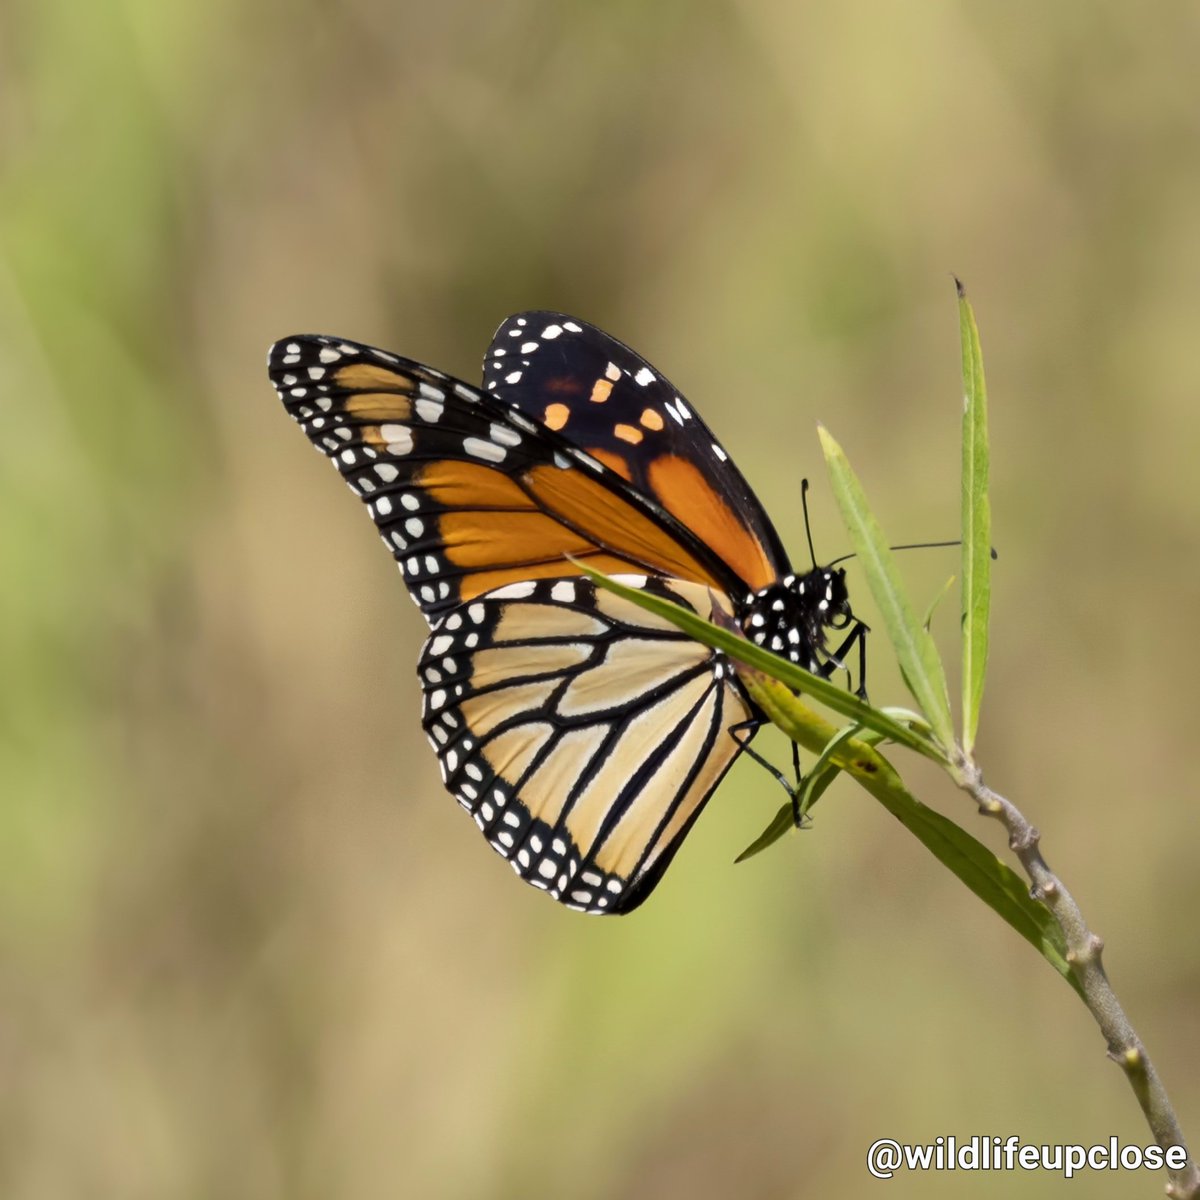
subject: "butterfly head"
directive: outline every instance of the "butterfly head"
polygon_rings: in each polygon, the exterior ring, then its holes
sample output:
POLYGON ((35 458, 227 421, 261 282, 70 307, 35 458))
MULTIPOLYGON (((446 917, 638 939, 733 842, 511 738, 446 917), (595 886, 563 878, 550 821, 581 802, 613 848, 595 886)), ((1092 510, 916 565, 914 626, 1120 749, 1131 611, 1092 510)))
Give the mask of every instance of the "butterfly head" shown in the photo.
POLYGON ((849 603, 844 568, 816 568, 804 575, 789 575, 750 595, 741 618, 743 631, 750 640, 814 672, 820 672, 826 647, 826 628, 843 629, 855 619, 849 603))

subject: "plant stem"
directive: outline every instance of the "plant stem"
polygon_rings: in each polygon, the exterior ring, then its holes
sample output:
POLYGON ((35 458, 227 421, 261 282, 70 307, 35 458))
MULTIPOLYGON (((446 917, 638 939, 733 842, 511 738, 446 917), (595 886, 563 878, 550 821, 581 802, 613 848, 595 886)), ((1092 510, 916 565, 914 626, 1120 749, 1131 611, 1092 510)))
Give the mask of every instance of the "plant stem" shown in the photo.
MULTIPOLYGON (((957 782, 976 802, 981 814, 1000 820, 1008 833, 1009 843, 1033 885, 1033 894, 1049 908, 1065 935, 1071 967, 1082 988, 1084 1000, 1107 1043, 1109 1057, 1123 1068, 1158 1145, 1164 1148, 1187 1145, 1164 1085, 1143 1045, 1113 990, 1102 965, 1103 940, 1089 929, 1077 902, 1044 860, 1040 848, 1040 833, 1013 804, 984 785, 979 768, 970 760, 962 759, 955 763, 957 782)), ((1190 1154, 1182 1170, 1172 1171, 1166 1194, 1176 1200, 1200 1199, 1200 1171, 1190 1154)))

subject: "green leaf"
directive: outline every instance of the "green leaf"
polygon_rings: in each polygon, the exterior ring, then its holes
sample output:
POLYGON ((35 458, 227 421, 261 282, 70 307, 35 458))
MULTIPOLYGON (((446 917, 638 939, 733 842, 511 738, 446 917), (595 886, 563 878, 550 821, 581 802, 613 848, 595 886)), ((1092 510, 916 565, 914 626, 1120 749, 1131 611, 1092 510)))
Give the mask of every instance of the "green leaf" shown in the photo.
POLYGON ((879 735, 872 733, 864 734, 861 726, 847 726, 840 730, 826 745, 803 783, 797 799, 797 807, 802 821, 812 806, 841 770, 834 760, 834 755, 840 746, 862 735, 861 741, 872 746, 880 740, 879 735))
MULTIPOLYGON (((691 610, 639 589, 626 586, 590 567, 582 560, 570 559, 576 567, 600 586, 644 609, 662 617, 702 643, 723 651, 731 657, 816 700, 862 727, 874 730, 886 738, 946 765, 947 759, 941 749, 921 733, 891 718, 840 687, 749 641, 737 631, 712 623, 691 610)), ((810 729, 808 737, 794 737, 802 744, 819 749, 829 740, 830 733, 815 738, 810 729)))
POLYGON ((990 503, 988 494, 989 458, 986 391, 979 335, 972 310, 961 284, 956 281, 958 287, 964 394, 962 438, 962 720, 963 752, 969 757, 975 740, 987 666, 989 630, 991 549, 990 503))
POLYGON ((1048 908, 1031 898, 1026 883, 990 850, 949 819, 922 804, 910 794, 890 762, 870 743, 871 734, 836 745, 834 727, 814 721, 801 700, 778 682, 758 674, 746 680, 751 697, 785 733, 813 749, 828 750, 830 762, 858 782, 930 850, 951 871, 1023 937, 1029 940, 1078 993, 1080 987, 1068 967, 1064 937, 1048 908), (813 734, 824 735, 824 741, 815 745, 809 740, 813 734))
MULTIPOLYGON (((832 738, 805 777, 796 805, 802 819, 841 772, 842 768, 832 760, 834 750, 846 740, 859 736, 864 743, 874 745, 881 737, 873 732, 863 733, 857 726, 848 726, 840 731, 832 738)), ((793 804, 789 802, 781 807, 767 827, 735 860, 735 864, 743 862, 766 849, 796 827, 793 804)))
POLYGON ((764 831, 734 859, 735 864, 741 863, 762 852, 795 828, 791 802, 781 807, 764 831))
POLYGON ((948 818, 926 806, 900 786, 873 791, 877 799, 947 867, 969 888, 1023 937, 1027 939, 1082 997, 1082 990, 1069 965, 1064 936, 1049 909, 1031 897, 1027 883, 985 846, 948 818))
POLYGON ((897 706, 885 706, 880 710, 886 715, 902 723, 919 732, 926 732, 932 737, 932 733, 925 718, 913 710, 897 706))
POLYGON ((840 446, 824 427, 818 427, 835 495, 855 549, 895 650, 904 679, 943 748, 949 751, 954 743, 948 692, 943 668, 931 636, 919 621, 903 588, 891 551, 879 525, 868 506, 863 491, 840 446))
POLYGON ((942 587, 927 606, 922 623, 924 629, 929 630, 931 626, 933 617, 937 608, 948 593, 955 581, 955 576, 950 576, 942 587))

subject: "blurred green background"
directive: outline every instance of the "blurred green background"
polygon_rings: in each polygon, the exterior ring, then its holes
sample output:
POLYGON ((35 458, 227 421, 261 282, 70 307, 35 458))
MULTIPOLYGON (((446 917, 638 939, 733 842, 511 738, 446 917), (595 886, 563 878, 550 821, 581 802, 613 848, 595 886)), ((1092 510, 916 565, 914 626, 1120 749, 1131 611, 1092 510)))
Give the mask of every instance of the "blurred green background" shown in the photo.
MULTIPOLYGON (((847 549, 821 469, 813 421, 823 419, 845 445, 894 541, 955 534, 960 386, 952 270, 965 278, 981 324, 992 404, 996 579, 992 665, 979 749, 990 779, 1043 828, 1046 852, 1108 943, 1108 968, 1195 1138, 1200 1138, 1200 904, 1193 749, 1200 590, 1200 375, 1193 333, 1200 315, 1200 21, 1195 4, 869 3, 371 3, 14 4, 0 19, 0 1193, 14 1198, 750 1197, 874 1195, 862 1158, 873 1138, 1016 1133, 1033 1142, 1149 1139, 1124 1080, 1071 989, 861 792, 842 782, 820 803, 813 830, 734 868, 781 798, 760 769, 739 763, 650 904, 626 920, 582 919, 518 884, 446 795, 418 726, 419 618, 360 507, 285 417, 264 376, 266 345, 292 331, 328 332, 377 343, 473 379, 493 328, 510 310, 559 307, 607 327, 661 367, 719 431, 802 562, 799 479, 812 474, 818 554, 847 549)), ((889 1196, 1061 1196, 1060 1178, 964 1174, 897 1177, 889 1196)), ((1000 840, 943 778, 900 759, 914 790, 1000 849, 1000 840)), ((903 564, 920 603, 957 569, 953 551, 923 551, 903 564)), ((1089 1196, 1157 1195, 1162 1178, 1090 1175, 1089 1196)), ((882 704, 907 698, 877 635, 871 693, 882 704)), ((954 603, 940 613, 941 645, 954 653, 954 603)))

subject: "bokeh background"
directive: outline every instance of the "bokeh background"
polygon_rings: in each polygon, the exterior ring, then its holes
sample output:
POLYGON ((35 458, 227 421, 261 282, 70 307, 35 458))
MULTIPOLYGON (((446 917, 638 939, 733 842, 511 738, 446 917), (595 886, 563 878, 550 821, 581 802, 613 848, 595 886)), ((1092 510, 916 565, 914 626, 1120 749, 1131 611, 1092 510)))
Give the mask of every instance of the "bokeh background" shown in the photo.
MULTIPOLYGON (((650 904, 626 920, 581 919, 517 884, 442 789, 417 722, 420 620, 358 504, 285 417, 264 376, 266 345, 291 331, 331 332, 387 346, 472 379, 497 321, 520 307, 558 307, 606 326, 663 368, 722 435, 802 562, 799 479, 812 474, 818 554, 848 549, 822 475, 813 422, 824 419, 847 448, 893 540, 953 537, 958 510, 958 330, 950 272, 966 279, 981 323, 992 403, 996 578, 992 664, 980 747, 989 777, 1043 828, 1046 851, 1107 941, 1110 975, 1162 1070, 1187 1128, 1200 1138, 1200 952, 1194 736, 1200 561, 1200 144, 1196 5, 992 3, 503 2, 70 4, 9 0, 0 42, 0 1193, 9 1198, 769 1198, 875 1194, 862 1159, 873 1138, 1018 1133, 1031 1142, 1148 1140, 1131 1094, 1071 989, 865 795, 843 782, 822 800, 813 829, 744 866, 731 861, 777 809, 778 790, 752 763, 737 766, 650 904)), ((896 1178, 889 1195, 1061 1196, 1060 1178, 952 1175, 896 1178)), ((997 834, 944 779, 903 760, 916 792, 1002 850, 997 834)), ((920 603, 957 569, 954 551, 921 551, 903 564, 920 603)), ((1090 1196, 1158 1195, 1162 1178, 1091 1175, 1090 1196)), ((870 674, 877 702, 906 700, 880 636, 870 674)), ((936 630, 949 656, 956 642, 952 600, 936 630)))

